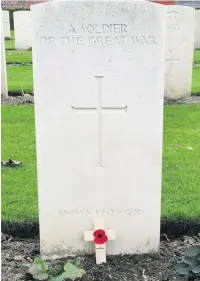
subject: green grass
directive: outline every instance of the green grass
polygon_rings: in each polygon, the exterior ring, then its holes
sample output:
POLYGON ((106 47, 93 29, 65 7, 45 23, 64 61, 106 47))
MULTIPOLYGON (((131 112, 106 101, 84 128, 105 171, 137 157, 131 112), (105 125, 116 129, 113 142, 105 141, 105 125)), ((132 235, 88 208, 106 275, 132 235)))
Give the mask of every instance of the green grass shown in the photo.
MULTIPOLYGON (((200 194, 200 190, 199 186, 200 180, 200 105, 178 105, 176 106, 166 106, 164 113, 164 141, 163 164, 163 179, 162 202, 162 217, 177 219, 183 218, 185 219, 190 218, 191 219, 200 218, 200 206, 199 202, 200 194), (187 148, 192 146, 192 150, 187 148)), ((6 160, 10 158, 23 161, 24 165, 20 168, 2 168, 2 219, 11 221, 28 220, 34 221, 38 219, 37 193, 36 172, 35 140, 34 119, 34 113, 33 106, 2 106, 2 159, 6 160)))
POLYGON ((197 65, 193 67, 193 71, 192 82, 192 92, 195 93, 200 93, 200 65, 197 65))
POLYGON ((19 51, 13 50, 15 51, 9 50, 11 51, 6 51, 6 62, 9 63, 25 63, 29 62, 28 63, 32 62, 32 52, 30 51, 19 51))
POLYGON ((37 192, 36 169, 35 139, 34 118, 34 110, 33 106, 3 106, 2 109, 2 159, 7 159, 12 158, 16 160, 20 160, 24 162, 23 167, 19 168, 2 168, 2 214, 3 218, 13 221, 26 220, 35 220, 38 218, 37 203, 37 192))
POLYGON ((194 56, 193 61, 195 62, 199 62, 200 64, 200 50, 195 50, 194 52, 194 56))
POLYGON ((12 39, 6 40, 5 41, 5 47, 6 51, 8 49, 15 49, 15 43, 13 37, 12 39))
POLYGON ((32 66, 7 66, 7 71, 8 87, 8 91, 11 92, 22 92, 22 88, 24 92, 25 93, 32 93, 33 91, 33 81, 32 66))
POLYGON ((162 216, 169 218, 200 218, 200 206, 199 202, 200 194, 200 122, 200 105, 184 105, 180 106, 169 106, 165 108, 164 121, 164 150, 163 155, 164 159, 163 166, 163 186, 162 209, 162 216), (188 149, 190 146, 192 150, 188 149))

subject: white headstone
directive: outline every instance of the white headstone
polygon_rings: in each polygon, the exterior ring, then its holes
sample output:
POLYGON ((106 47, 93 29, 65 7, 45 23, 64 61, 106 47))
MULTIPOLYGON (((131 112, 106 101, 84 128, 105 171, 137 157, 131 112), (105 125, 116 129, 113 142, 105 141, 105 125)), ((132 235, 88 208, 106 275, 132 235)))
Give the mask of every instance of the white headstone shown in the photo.
POLYGON ((3 25, 4 33, 4 37, 10 37, 10 22, 9 15, 9 11, 3 11, 3 25))
POLYGON ((80 252, 95 252, 92 243, 84 242, 83 231, 93 229, 93 221, 99 218, 104 219, 108 228, 116 231, 118 238, 107 245, 107 254, 132 253, 143 253, 158 249, 160 232, 161 184, 162 156, 162 141, 165 50, 165 17, 166 11, 164 6, 141 1, 64 2, 51 1, 47 3, 32 6, 32 12, 34 25, 33 48, 34 85, 36 120, 38 175, 41 253, 45 256, 60 256, 80 252))
MULTIPOLYGON (((2 22, 1 26, 1 95, 6 96, 8 95, 7 84, 7 77, 5 56, 5 52, 4 35, 4 27, 3 22, 2 24, 3 20, 3 15, 1 18, 1 24, 2 22)), ((2 9, 1 11, 1 16, 2 14, 2 9)))
POLYGON ((171 98, 178 98, 191 95, 192 79, 193 54, 194 46, 194 39, 195 17, 195 9, 191 7, 172 5, 174 6, 167 6, 167 23, 166 46, 166 59, 165 82, 165 96, 171 98))
POLYGON ((32 48, 32 31, 31 12, 29 11, 17 11, 15 12, 14 13, 14 21, 15 39, 15 49, 21 50, 25 50, 30 48, 31 46, 32 48))
POLYGON ((196 9, 195 12, 195 40, 194 47, 195 49, 200 48, 200 9, 196 9))

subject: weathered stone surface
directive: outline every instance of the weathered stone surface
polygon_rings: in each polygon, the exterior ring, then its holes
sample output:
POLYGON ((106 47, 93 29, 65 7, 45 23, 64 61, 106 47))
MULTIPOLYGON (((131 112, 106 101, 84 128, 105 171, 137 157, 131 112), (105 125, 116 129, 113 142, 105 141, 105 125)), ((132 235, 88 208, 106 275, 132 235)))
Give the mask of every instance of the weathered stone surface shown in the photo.
POLYGON ((183 97, 191 95, 192 79, 193 54, 194 46, 194 39, 195 17, 195 9, 191 7, 180 6, 176 6, 167 6, 167 24, 166 47, 166 59, 165 82, 165 97, 176 98, 183 97))
POLYGON ((14 19, 15 37, 15 49, 20 50, 26 50, 32 47, 32 29, 31 12, 29 11, 17 11, 15 12, 14 13, 14 19))
MULTIPOLYGON (((8 96, 7 81, 6 62, 5 59, 5 51, 4 34, 4 30, 3 19, 3 15, 2 17, 1 34, 1 95, 6 96, 8 96)), ((2 11, 1 9, 1 13, 2 15, 2 11)))
POLYGON ((3 19, 3 23, 4 37, 10 37, 10 24, 9 11, 2 11, 3 15, 2 14, 3 19))
POLYGON ((200 9, 196 9, 195 12, 195 41, 194 45, 195 49, 200 48, 200 9))
POLYGON ((161 176, 162 164, 162 140, 165 55, 165 15, 166 11, 164 6, 143 1, 67 2, 52 1, 48 3, 32 6, 34 28, 33 51, 34 83, 37 147, 40 224, 41 251, 43 255, 60 256, 80 252, 94 252, 94 244, 83 241, 83 231, 93 229, 93 221, 98 218, 104 219, 106 229, 116 230, 116 240, 108 242, 107 249, 108 254, 147 252, 158 249, 160 229, 161 176))

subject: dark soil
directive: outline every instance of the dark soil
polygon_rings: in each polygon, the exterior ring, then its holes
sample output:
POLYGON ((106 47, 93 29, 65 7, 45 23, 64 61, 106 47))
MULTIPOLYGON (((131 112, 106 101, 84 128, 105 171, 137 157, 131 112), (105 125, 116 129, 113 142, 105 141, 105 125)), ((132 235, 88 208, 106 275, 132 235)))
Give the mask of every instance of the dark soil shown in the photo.
MULTIPOLYGON (((85 270, 87 274, 86 279, 88 281, 170 281, 174 280, 179 281, 184 281, 188 279, 180 277, 175 273, 174 268, 175 265, 179 260, 180 262, 190 246, 195 244, 200 243, 200 239, 196 236, 192 237, 186 236, 180 239, 170 241, 165 235, 165 241, 161 241, 160 250, 159 254, 109 256, 107 258, 107 263, 102 265, 95 265, 95 256, 87 256, 81 257, 81 265, 85 270)), ((2 281, 10 281, 25 280, 25 273, 24 264, 33 262, 34 258, 39 256, 39 239, 33 239, 29 240, 9 237, 8 235, 2 234, 2 281)), ((66 258, 66 262, 70 260, 70 258, 66 258)), ((55 264, 55 260, 50 263, 55 264)), ((198 277, 196 280, 200 280, 198 277)))
POLYGON ((32 62, 23 62, 25 63, 19 62, 7 62, 6 65, 13 66, 28 66, 32 65, 32 62))
POLYGON ((200 65, 200 61, 197 61, 193 63, 193 66, 200 65))
MULTIPOLYGON (((161 220, 161 229, 160 227, 161 238, 163 238, 166 234, 170 239, 174 239, 182 237, 183 235, 192 236, 198 235, 199 232, 200 234, 200 219, 189 220, 185 220, 169 219, 164 218, 162 219, 161 220)), ((14 237, 23 238, 38 238, 39 236, 39 222, 37 221, 32 222, 28 221, 11 222, 2 220, 1 225, 1 231, 6 234, 14 237)))
MULTIPOLYGON (((29 94, 21 95, 21 93, 9 93, 9 96, 7 97, 2 96, 1 99, 1 104, 16 105, 33 104, 34 102, 34 98, 33 94, 29 94)), ((178 104, 200 104, 200 92, 199 94, 193 95, 189 97, 185 98, 177 99, 176 100, 167 98, 164 99, 164 103, 165 105, 178 104)))

